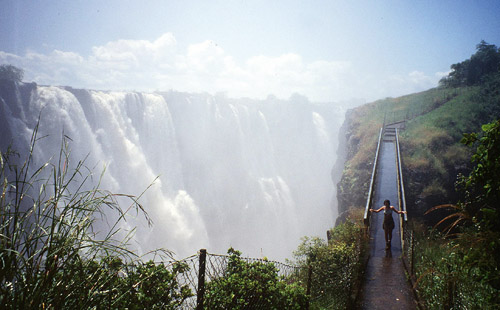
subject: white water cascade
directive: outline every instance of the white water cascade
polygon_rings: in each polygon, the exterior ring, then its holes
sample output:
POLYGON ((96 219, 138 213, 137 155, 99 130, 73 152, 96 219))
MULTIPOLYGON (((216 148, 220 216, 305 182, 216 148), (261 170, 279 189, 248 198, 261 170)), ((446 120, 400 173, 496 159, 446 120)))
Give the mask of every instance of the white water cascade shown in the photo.
POLYGON ((68 88, 35 86, 31 84, 12 85, 17 89, 0 88, 0 127, 3 147, 10 143, 17 147, 28 144, 38 117, 41 114, 39 136, 49 135, 38 144, 34 158, 41 163, 59 152, 62 132, 73 140, 70 145, 74 163, 88 155, 87 166, 100 170, 105 164, 106 170, 101 187, 115 192, 137 195, 143 192, 155 178, 160 176, 140 200, 155 223, 150 228, 139 219, 127 221, 127 225, 138 226, 133 244, 142 252, 161 247, 175 251, 178 259, 193 254, 200 248, 207 248, 210 253, 224 253, 231 246, 252 257, 266 256, 278 260, 289 257, 304 235, 324 237, 327 229, 332 228, 337 215, 331 204, 334 192, 331 170, 336 159, 337 136, 345 111, 332 104, 313 104, 298 95, 286 101, 270 97, 266 100, 234 99, 206 94, 110 92, 79 90, 68 88))

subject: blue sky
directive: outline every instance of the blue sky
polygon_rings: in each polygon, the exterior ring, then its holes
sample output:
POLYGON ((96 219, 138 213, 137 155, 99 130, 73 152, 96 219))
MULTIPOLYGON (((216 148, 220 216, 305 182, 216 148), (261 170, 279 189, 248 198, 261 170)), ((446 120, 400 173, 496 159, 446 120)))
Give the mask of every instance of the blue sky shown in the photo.
POLYGON ((285 99, 294 93, 301 93, 316 101, 339 101, 358 97, 369 101, 390 96, 397 96, 434 87, 452 64, 470 57, 481 40, 500 46, 500 1, 266 1, 179 1, 52 1, 0 0, 0 63, 10 63, 26 69, 25 80, 45 84, 102 89, 154 91, 171 89, 198 92, 224 92, 233 97, 242 96, 264 98, 270 93, 285 99))

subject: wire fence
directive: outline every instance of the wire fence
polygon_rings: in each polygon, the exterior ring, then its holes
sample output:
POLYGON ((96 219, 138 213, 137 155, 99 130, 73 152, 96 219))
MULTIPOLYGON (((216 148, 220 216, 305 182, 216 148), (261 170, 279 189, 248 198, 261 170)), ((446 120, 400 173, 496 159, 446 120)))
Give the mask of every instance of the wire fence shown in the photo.
MULTIPOLYGON (((328 261, 321 260, 311 261, 308 266, 300 267, 265 259, 238 257, 244 264, 256 266, 267 266, 276 272, 279 280, 284 285, 296 285, 302 287, 306 297, 304 306, 299 309, 309 309, 310 305, 314 305, 313 308, 328 309, 345 309, 353 306, 362 280, 360 276, 363 265, 363 240, 359 240, 357 244, 348 251, 341 254, 331 255, 328 261)), ((231 255, 211 254, 202 249, 197 254, 176 262, 159 263, 170 269, 177 264, 183 264, 188 267, 182 272, 174 274, 179 287, 186 286, 191 290, 192 296, 186 298, 178 308, 183 309, 212 309, 215 299, 210 293, 210 285, 228 277, 231 260, 231 255)), ((269 309, 268 301, 261 298, 262 290, 258 287, 254 287, 255 292, 249 292, 245 297, 247 305, 241 309, 269 309)))
MULTIPOLYGON (((226 277, 228 274, 228 267, 230 255, 211 254, 202 249, 199 253, 179 261, 186 264, 189 268, 187 271, 177 276, 177 280, 180 285, 187 285, 195 295, 185 300, 181 308, 184 309, 205 309, 204 305, 210 302, 205 295, 205 285, 213 281, 226 277)), ((272 264, 276 270, 278 276, 281 281, 288 283, 299 282, 305 268, 290 265, 279 262, 256 258, 250 258, 240 257, 239 259, 248 264, 258 263, 265 265, 272 264)), ((250 309, 267 309, 254 302, 250 309)))
POLYGON ((438 240, 439 238, 420 231, 409 228, 404 231, 405 246, 403 250, 403 261, 417 296, 421 308, 434 309, 497 309, 500 305, 499 290, 486 281, 481 276, 480 266, 472 264, 466 264, 454 246, 438 240))
POLYGON ((363 272, 368 258, 366 249, 367 245, 365 231, 361 228, 358 240, 354 243, 354 247, 340 255, 334 251, 330 252, 330 257, 328 261, 322 261, 323 265, 312 262, 311 265, 312 268, 310 294, 310 302, 316 309, 354 309, 363 279, 362 278, 363 272))

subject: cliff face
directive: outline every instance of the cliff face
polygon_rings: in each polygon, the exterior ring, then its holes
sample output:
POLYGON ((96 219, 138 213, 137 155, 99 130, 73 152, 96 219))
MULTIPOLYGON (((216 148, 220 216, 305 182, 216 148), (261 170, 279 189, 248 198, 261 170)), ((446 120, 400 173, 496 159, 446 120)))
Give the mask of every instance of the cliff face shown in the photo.
POLYGON ((338 185, 340 181, 342 176, 345 163, 347 159, 347 135, 350 116, 352 109, 346 111, 344 120, 339 130, 338 139, 337 151, 336 153, 337 157, 332 169, 331 173, 331 177, 334 185, 334 193, 333 198, 331 203, 332 209, 336 211, 337 215, 340 215, 341 211, 339 203, 338 194, 338 185))
POLYGON ((338 216, 336 224, 345 220, 346 212, 352 208, 362 208, 365 203, 373 161, 370 154, 374 154, 376 145, 372 146, 371 140, 375 137, 372 133, 378 134, 376 122, 370 125, 374 129, 365 131, 364 126, 362 119, 366 112, 370 111, 372 105, 366 105, 354 109, 348 110, 339 134, 339 145, 337 153, 337 161, 334 167, 333 174, 338 176, 334 181, 336 185, 337 195, 338 216))
POLYGON ((13 127, 9 125, 12 119, 26 118, 26 110, 29 109, 29 105, 32 97, 37 88, 37 83, 22 83, 20 84, 14 81, 5 79, 0 79, 0 134, 1 132, 0 148, 5 151, 10 144, 21 153, 26 147, 25 143, 17 143, 20 141, 15 141, 12 137, 17 135, 20 128, 18 123, 14 123, 13 127))

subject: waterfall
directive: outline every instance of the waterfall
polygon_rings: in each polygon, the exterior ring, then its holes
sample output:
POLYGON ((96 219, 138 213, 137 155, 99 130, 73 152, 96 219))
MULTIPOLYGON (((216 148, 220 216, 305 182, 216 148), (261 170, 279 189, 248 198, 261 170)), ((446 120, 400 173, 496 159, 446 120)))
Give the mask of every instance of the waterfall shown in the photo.
POLYGON ((330 172, 336 159, 337 137, 344 113, 342 109, 332 104, 316 104, 297 99, 279 100, 271 97, 267 100, 231 99, 221 95, 195 94, 174 92, 154 93, 114 92, 79 90, 66 87, 37 86, 33 84, 5 85, 7 81, 0 81, 0 126, 3 152, 8 143, 21 150, 26 148, 39 115, 40 119, 39 136, 47 136, 36 148, 35 161, 42 162, 57 154, 60 148, 62 133, 71 138, 71 156, 74 163, 88 155, 87 166, 95 167, 97 175, 106 167, 101 187, 119 193, 139 195, 158 177, 140 200, 155 223, 150 228, 138 217, 127 222, 130 227, 139 225, 132 244, 142 253, 160 246, 174 251, 179 258, 195 253, 202 247, 213 253, 224 253, 231 246, 250 256, 264 255, 273 259, 289 257, 304 235, 325 235, 327 229, 333 226, 337 213, 331 207, 333 188, 330 172))

